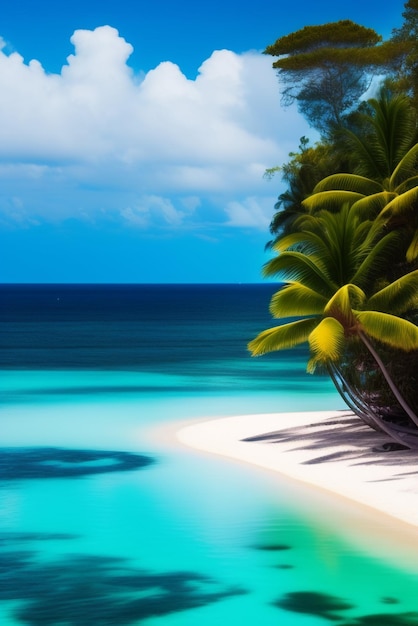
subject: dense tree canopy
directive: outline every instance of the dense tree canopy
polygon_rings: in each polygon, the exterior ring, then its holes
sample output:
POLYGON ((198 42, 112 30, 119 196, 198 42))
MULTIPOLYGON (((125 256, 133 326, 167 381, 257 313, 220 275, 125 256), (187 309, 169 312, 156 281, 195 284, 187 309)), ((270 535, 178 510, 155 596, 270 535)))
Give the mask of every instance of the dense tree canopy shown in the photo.
POLYGON ((344 116, 352 110, 369 87, 373 71, 386 65, 401 53, 393 42, 381 43, 381 37, 372 29, 363 27, 349 20, 343 20, 338 22, 317 26, 309 26, 280 38, 265 50, 266 54, 281 57, 272 64, 278 71, 279 77, 283 85, 282 97, 285 105, 296 101, 301 112, 313 127, 319 130, 323 135, 327 135, 333 127, 342 125, 344 116))
POLYGON ((267 245, 271 247, 277 237, 294 230, 297 218, 307 211, 302 202, 312 194, 315 187, 323 178, 338 171, 343 167, 340 161, 340 155, 336 153, 330 144, 322 143, 315 146, 311 146, 307 137, 300 138, 299 152, 290 153, 291 160, 279 168, 273 168, 266 171, 266 176, 271 178, 275 173, 280 172, 283 180, 287 185, 287 190, 280 194, 274 208, 275 212, 270 227, 270 232, 276 237, 267 245))
POLYGON ((394 65, 392 73, 388 80, 388 84, 397 91, 404 92, 411 96, 415 107, 418 107, 418 0, 410 0, 404 5, 405 9, 403 13, 404 22, 400 28, 393 30, 391 41, 393 45, 397 46, 401 54, 397 58, 398 62, 394 65))
POLYGON ((365 218, 377 218, 388 227, 403 228, 407 250, 400 246, 400 255, 406 254, 407 262, 415 262, 418 256, 418 163, 417 118, 416 113, 407 97, 403 95, 391 97, 386 91, 382 91, 379 98, 370 100, 371 115, 364 115, 363 136, 359 135, 348 129, 343 130, 346 148, 351 164, 350 172, 334 174, 326 177, 317 184, 311 195, 303 201, 304 208, 312 211, 326 208, 337 209, 348 202, 357 210, 361 209, 365 218))
POLYGON ((265 266, 265 275, 279 279, 279 288, 271 302, 271 314, 280 321, 279 325, 261 332, 248 346, 254 355, 288 348, 307 342, 310 352, 308 371, 325 368, 350 408, 369 425, 385 432, 402 445, 418 448, 418 15, 418 0, 407 0, 403 24, 386 43, 374 31, 347 20, 320 26, 309 26, 279 39, 264 52, 279 57, 272 66, 279 71, 285 104, 296 103, 311 125, 320 130, 322 139, 312 147, 306 137, 302 138, 298 152, 291 153, 289 162, 266 173, 280 171, 287 188, 278 198, 270 229, 276 238, 269 244, 274 256, 265 266), (379 74, 381 87, 373 98, 365 99, 364 93, 374 72, 379 74))
MULTIPOLYGON (((417 305, 418 270, 407 273, 391 283, 380 284, 380 271, 394 254, 400 235, 394 231, 383 234, 379 224, 362 218, 361 212, 345 205, 339 214, 322 211, 318 216, 301 217, 300 230, 279 240, 275 245, 276 256, 265 265, 266 276, 276 276, 287 282, 271 299, 271 311, 275 318, 284 319, 284 323, 261 332, 248 346, 254 355, 293 347, 308 341, 311 354, 308 370, 313 371, 319 364, 339 373, 339 378, 347 381, 347 372, 353 369, 352 357, 347 361, 347 352, 352 356, 352 350, 363 355, 358 361, 359 371, 364 373, 364 365, 367 355, 376 363, 385 381, 414 426, 418 427, 418 415, 402 395, 374 345, 374 340, 393 349, 409 351, 418 350, 418 326, 402 317, 417 305)), ((361 416, 365 416, 367 423, 386 432, 399 442, 409 445, 414 435, 408 432, 406 437, 384 420, 375 394, 375 407, 363 408, 361 416)), ((356 405, 365 405, 352 393, 356 405)))

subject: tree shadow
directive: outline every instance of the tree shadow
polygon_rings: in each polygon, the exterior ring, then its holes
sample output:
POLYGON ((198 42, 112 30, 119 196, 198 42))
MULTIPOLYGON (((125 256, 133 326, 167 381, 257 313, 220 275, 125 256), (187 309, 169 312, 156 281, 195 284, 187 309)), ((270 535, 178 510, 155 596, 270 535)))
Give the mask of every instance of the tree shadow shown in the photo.
POLYGON ((292 451, 300 450, 309 451, 309 457, 303 464, 308 465, 345 460, 351 461, 352 465, 363 465, 402 466, 406 470, 396 474, 389 480, 395 480, 407 475, 418 474, 418 456, 416 450, 404 449, 398 449, 391 445, 387 445, 388 437, 383 433, 372 430, 351 413, 341 411, 341 416, 335 419, 299 426, 291 427, 246 438, 242 441, 271 444, 280 443, 293 443, 292 451))

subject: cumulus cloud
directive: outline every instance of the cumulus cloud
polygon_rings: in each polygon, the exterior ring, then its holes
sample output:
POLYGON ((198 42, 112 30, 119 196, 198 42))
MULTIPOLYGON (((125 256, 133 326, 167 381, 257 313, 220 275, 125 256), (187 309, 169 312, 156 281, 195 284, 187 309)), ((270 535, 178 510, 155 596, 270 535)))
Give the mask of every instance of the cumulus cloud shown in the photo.
POLYGON ((266 200, 252 197, 240 202, 235 200, 228 203, 226 207, 226 212, 229 218, 226 224, 233 226, 263 228, 263 229, 267 228, 271 220, 271 205, 266 200))
MULTIPOLYGON (((87 216, 92 219, 118 216, 128 224, 143 227, 159 223, 162 227, 198 224, 203 215, 200 208, 208 197, 216 208, 213 219, 230 226, 254 226, 264 228, 268 220, 267 203, 271 212, 277 193, 262 177, 265 168, 281 163, 297 145, 299 137, 308 132, 306 125, 295 111, 280 109, 277 79, 271 67, 271 59, 252 51, 239 55, 227 50, 216 50, 201 66, 195 80, 188 79, 177 65, 165 61, 146 74, 134 74, 126 62, 134 49, 113 27, 103 26, 91 31, 78 29, 70 39, 75 48, 59 74, 49 74, 36 59, 27 63, 17 52, 8 55, 0 48, 0 149, 0 211, 12 221, 47 219, 87 216)), ((206 224, 211 220, 206 212, 204 219, 206 224)))

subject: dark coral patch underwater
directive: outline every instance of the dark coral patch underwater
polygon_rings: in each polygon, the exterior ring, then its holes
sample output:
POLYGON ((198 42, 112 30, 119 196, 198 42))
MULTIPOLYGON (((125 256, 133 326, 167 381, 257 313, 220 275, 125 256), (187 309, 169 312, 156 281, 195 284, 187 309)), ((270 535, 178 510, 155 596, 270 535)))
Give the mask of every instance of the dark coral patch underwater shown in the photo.
MULTIPOLYGON (((324 593, 312 591, 289 592, 273 604, 275 607, 296 613, 310 615, 334 622, 338 626, 418 626, 418 612, 390 613, 372 614, 346 618, 342 615, 345 611, 355 609, 355 606, 349 603, 344 599, 324 593)), ((398 602, 393 598, 387 598, 388 604, 398 602)))
POLYGON ((40 479, 45 478, 71 478, 103 473, 135 470, 147 467, 156 461, 152 457, 128 452, 96 450, 73 449, 48 447, 0 448, 0 480, 40 479))
MULTIPOLYGON (((236 588, 226 588, 212 579, 195 572, 183 571, 157 572, 135 567, 125 558, 91 555, 67 555, 49 562, 38 558, 39 554, 28 547, 27 551, 12 549, 0 551, 0 601, 15 603, 12 609, 15 619, 27 626, 56 626, 61 623, 70 626, 126 626, 135 625, 154 616, 163 616, 205 606, 232 596, 244 594, 244 590, 236 588)), ((51 534, 42 537, 37 533, 17 533, 15 538, 11 532, 3 537, 3 545, 10 543, 10 548, 15 548, 16 541, 23 544, 42 539, 46 540, 65 539, 64 536, 51 534)))

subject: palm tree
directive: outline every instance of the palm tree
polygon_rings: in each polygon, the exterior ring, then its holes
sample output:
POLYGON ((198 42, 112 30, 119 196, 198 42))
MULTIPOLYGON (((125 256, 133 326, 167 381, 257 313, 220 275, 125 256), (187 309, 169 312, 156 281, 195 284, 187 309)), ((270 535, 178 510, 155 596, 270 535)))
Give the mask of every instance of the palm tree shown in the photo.
POLYGON ((346 145, 354 163, 353 173, 334 174, 323 179, 315 187, 312 195, 304 200, 303 205, 312 213, 321 209, 337 210, 346 202, 362 211, 365 218, 372 219, 377 217, 385 225, 394 228, 405 227, 407 232, 406 259, 409 264, 418 258, 418 149, 416 116, 408 98, 402 95, 392 97, 386 92, 382 92, 379 99, 369 101, 373 111, 373 115, 363 115, 363 127, 367 129, 362 136, 347 130, 341 131, 344 136, 346 145))
POLYGON ((349 386, 342 366, 345 349, 359 351, 359 344, 372 357, 399 403, 415 427, 392 426, 380 413, 370 407, 351 389, 349 395, 354 400, 351 406, 368 424, 385 431, 398 442, 409 446, 418 445, 418 418, 400 393, 380 355, 376 345, 386 345, 406 353, 418 349, 418 326, 402 317, 418 306, 418 270, 409 273, 391 283, 377 286, 381 270, 397 246, 399 234, 391 231, 383 236, 377 223, 363 221, 361 212, 346 205, 338 214, 323 211, 319 215, 300 219, 301 230, 280 239, 274 247, 278 255, 266 264, 264 271, 265 276, 278 276, 287 282, 272 298, 270 308, 273 316, 280 319, 298 318, 261 332, 248 346, 254 356, 277 350, 290 348, 305 342, 309 343, 311 355, 307 370, 312 372, 319 366, 326 366, 340 392, 349 386))
POLYGON ((394 95, 388 90, 383 88, 380 92, 378 98, 368 100, 366 104, 367 112, 359 114, 356 121, 358 131, 342 130, 343 143, 351 158, 351 171, 382 183, 390 177, 401 161, 410 150, 417 142, 417 122, 415 109, 411 105, 410 99, 403 94, 394 95))

